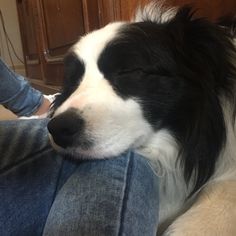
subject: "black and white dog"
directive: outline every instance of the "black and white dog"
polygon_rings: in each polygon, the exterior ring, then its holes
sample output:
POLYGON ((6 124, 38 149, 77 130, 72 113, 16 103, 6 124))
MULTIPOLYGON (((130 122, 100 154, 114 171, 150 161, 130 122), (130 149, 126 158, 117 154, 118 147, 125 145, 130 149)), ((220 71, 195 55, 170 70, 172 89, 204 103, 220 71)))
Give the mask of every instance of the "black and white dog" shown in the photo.
POLYGON ((177 218, 166 230, 165 235, 208 235, 236 235, 236 142, 235 131, 236 97, 235 89, 236 81, 236 53, 232 36, 226 28, 211 23, 204 19, 194 18, 190 8, 172 9, 149 5, 143 10, 138 11, 136 20, 132 22, 124 22, 112 23, 83 37, 74 46, 65 59, 65 81, 62 94, 57 98, 54 105, 55 111, 53 117, 48 126, 53 146, 59 151, 70 154, 75 158, 107 158, 118 155, 128 149, 133 149, 149 159, 160 178, 160 217, 161 223, 177 218))

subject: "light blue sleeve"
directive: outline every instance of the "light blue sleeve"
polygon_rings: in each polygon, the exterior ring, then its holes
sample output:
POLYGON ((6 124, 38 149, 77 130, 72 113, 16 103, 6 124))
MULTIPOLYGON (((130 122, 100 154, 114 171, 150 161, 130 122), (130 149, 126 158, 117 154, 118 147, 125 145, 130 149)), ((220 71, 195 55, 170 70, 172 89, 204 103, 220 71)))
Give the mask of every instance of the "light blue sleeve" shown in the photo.
POLYGON ((22 76, 15 74, 0 58, 0 103, 5 107, 10 110, 14 113, 19 116, 29 116, 36 112, 38 108, 39 108, 43 101, 43 94, 39 91, 31 87, 28 81, 22 76))

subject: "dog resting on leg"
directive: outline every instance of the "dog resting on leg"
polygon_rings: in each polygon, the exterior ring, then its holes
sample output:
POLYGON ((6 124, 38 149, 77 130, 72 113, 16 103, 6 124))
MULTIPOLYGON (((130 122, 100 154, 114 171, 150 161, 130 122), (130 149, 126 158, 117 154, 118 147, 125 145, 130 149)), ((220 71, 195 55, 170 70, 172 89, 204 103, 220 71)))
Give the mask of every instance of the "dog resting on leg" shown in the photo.
POLYGON ((128 149, 132 149, 149 159, 156 172, 160 177, 160 226, 169 225, 164 231, 165 235, 213 236, 217 235, 236 236, 236 174, 235 99, 236 70, 235 66, 236 54, 232 35, 227 28, 209 22, 205 19, 195 18, 189 6, 178 9, 170 9, 152 4, 139 11, 134 22, 120 22, 112 23, 83 37, 72 48, 65 59, 65 79, 62 94, 55 100, 53 117, 48 125, 52 145, 60 152, 69 154, 76 159, 101 159, 116 156, 128 149))

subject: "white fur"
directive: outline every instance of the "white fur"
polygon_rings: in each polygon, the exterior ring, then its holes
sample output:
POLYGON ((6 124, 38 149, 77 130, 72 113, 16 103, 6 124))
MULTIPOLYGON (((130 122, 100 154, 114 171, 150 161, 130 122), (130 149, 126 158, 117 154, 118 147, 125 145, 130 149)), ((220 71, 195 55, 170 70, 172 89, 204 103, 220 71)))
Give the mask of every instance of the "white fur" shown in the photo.
POLYGON ((159 218, 160 224, 166 220, 171 216, 176 214, 180 211, 183 204, 186 198, 189 193, 185 184, 184 185, 183 171, 177 161, 179 150, 179 148, 175 140, 170 133, 166 130, 160 130, 149 138, 144 146, 145 147, 140 147, 137 151, 151 161, 151 165, 153 169, 156 174, 160 179, 160 205, 159 218))
MULTIPOLYGON (((179 213, 182 209, 186 197, 189 193, 188 189, 184 182, 183 171, 180 166, 176 163, 178 156, 179 148, 173 136, 166 130, 162 130, 155 132, 143 116, 139 101, 134 98, 124 100, 115 93, 112 87, 98 68, 97 61, 102 51, 109 41, 115 37, 119 29, 124 23, 113 23, 100 30, 92 32, 84 37, 74 46, 73 51, 85 63, 85 72, 79 87, 75 91, 62 105, 56 112, 55 116, 63 112, 72 107, 77 109, 86 122, 86 135, 94 141, 95 145, 90 149, 85 151, 79 148, 68 149, 67 151, 78 154, 100 158, 109 157, 117 155, 129 148, 132 148, 150 160, 151 165, 154 171, 160 178, 160 221, 163 222, 170 217, 179 213)), ((234 129, 230 124, 228 115, 230 110, 227 105, 223 103, 227 126, 227 142, 225 147, 217 164, 215 174, 211 179, 212 182, 229 179, 236 180, 236 139, 234 129)), ((170 9, 163 12, 163 5, 160 5, 160 15, 159 22, 165 22, 172 18, 176 13, 176 9, 170 9)), ((141 21, 143 18, 143 12, 139 11, 134 21, 141 21)), ((150 13, 152 5, 143 10, 150 13)), ((157 20, 155 10, 155 14, 153 20, 157 20)))
POLYGON ((160 0, 161 1, 153 1, 148 4, 143 8, 139 7, 136 12, 134 19, 131 21, 138 22, 142 22, 148 15, 148 19, 152 21, 162 23, 170 21, 175 15, 176 15, 178 7, 169 7, 165 6, 164 1, 160 0))
MULTIPOLYGON (((95 141, 95 145, 90 149, 85 151, 79 148, 70 148, 65 151, 98 158, 110 157, 118 154, 129 148, 136 149, 141 154, 150 160, 153 170, 160 178, 160 221, 163 221, 175 213, 178 212, 187 194, 187 190, 183 180, 182 171, 176 164, 178 153, 178 146, 172 136, 165 129, 155 133, 143 116, 141 107, 134 97, 125 101, 116 94, 111 86, 97 67, 97 61, 100 54, 108 42, 115 37, 117 31, 123 23, 110 24, 101 30, 92 32, 84 37, 74 46, 73 51, 85 64, 85 73, 78 88, 62 105, 56 112, 55 116, 63 112, 72 107, 77 109, 86 121, 86 133, 91 139, 95 141)), ((53 146, 58 149, 56 145, 53 146)))
POLYGON ((85 72, 78 88, 62 105, 55 113, 56 116, 70 108, 76 108, 86 122, 86 136, 90 138, 94 143, 93 148, 85 151, 79 147, 77 148, 68 148, 67 151, 80 154, 80 155, 91 156, 98 158, 110 157, 118 154, 129 148, 133 148, 139 143, 143 143, 146 138, 153 132, 151 127, 144 118, 139 104, 134 98, 132 99, 124 100, 118 96, 98 68, 97 63, 98 58, 104 48, 111 39, 115 36, 117 31, 123 23, 113 23, 115 24, 110 24, 104 28, 93 32, 87 35, 74 46, 73 51, 85 64, 85 72))

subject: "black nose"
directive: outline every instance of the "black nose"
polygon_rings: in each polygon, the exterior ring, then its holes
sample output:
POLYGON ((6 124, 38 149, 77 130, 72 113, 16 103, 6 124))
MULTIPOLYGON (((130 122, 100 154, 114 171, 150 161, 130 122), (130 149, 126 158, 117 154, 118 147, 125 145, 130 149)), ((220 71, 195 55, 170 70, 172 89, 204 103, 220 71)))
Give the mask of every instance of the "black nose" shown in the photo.
POLYGON ((75 109, 71 109, 64 112, 62 113, 51 120, 48 124, 48 129, 53 138, 54 142, 58 145, 64 148, 69 147, 67 146, 72 146, 77 134, 81 132, 84 127, 84 120, 83 120, 75 109))

